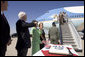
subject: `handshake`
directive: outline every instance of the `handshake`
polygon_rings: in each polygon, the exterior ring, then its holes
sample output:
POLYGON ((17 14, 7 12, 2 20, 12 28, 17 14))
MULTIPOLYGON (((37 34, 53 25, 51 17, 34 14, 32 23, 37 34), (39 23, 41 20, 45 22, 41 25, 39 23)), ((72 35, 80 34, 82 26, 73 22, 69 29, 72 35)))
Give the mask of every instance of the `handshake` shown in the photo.
POLYGON ((43 40, 42 43, 46 45, 50 43, 49 39, 48 41, 44 40, 43 40))
POLYGON ((31 22, 35 24, 35 25, 38 24, 38 21, 34 20, 31 22))
POLYGON ((38 22, 34 22, 34 24, 38 24, 38 22))

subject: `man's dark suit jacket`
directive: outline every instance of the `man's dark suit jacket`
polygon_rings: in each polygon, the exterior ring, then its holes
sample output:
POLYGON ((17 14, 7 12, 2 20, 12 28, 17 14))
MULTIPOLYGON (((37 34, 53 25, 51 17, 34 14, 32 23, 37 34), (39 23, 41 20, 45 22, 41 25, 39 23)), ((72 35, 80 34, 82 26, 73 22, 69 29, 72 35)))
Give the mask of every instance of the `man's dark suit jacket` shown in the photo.
POLYGON ((5 14, 2 14, 0 20, 0 46, 4 46, 7 45, 8 41, 11 39, 10 34, 10 27, 6 18, 4 15, 5 14))
POLYGON ((35 24, 33 23, 28 23, 22 20, 18 20, 16 24, 16 30, 18 35, 18 39, 16 47, 17 51, 18 50, 26 48, 30 48, 31 46, 30 34, 28 28, 31 27, 35 26, 35 24))

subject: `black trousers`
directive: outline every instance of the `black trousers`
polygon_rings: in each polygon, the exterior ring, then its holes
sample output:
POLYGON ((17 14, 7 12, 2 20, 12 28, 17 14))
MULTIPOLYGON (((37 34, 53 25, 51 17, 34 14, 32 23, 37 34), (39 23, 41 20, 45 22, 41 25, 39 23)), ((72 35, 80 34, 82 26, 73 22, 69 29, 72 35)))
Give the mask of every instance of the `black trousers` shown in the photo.
POLYGON ((17 56, 26 56, 28 51, 27 47, 26 49, 24 48, 25 49, 17 50, 17 56))
POLYGON ((44 48, 45 44, 40 44, 40 49, 44 48))
POLYGON ((5 46, 0 46, 0 56, 5 56, 7 48, 6 44, 5 46))

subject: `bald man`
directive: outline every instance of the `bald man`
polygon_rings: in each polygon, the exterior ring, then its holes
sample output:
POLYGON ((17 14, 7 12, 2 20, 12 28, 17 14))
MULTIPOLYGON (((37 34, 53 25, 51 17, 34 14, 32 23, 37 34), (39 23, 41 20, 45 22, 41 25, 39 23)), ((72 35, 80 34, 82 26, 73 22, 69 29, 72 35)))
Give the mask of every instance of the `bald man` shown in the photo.
POLYGON ((8 3, 7 1, 1 1, 1 12, 0 25, 0 56, 5 56, 7 48, 7 45, 10 45, 11 43, 10 31, 10 27, 6 18, 4 14, 4 11, 7 11, 8 3))

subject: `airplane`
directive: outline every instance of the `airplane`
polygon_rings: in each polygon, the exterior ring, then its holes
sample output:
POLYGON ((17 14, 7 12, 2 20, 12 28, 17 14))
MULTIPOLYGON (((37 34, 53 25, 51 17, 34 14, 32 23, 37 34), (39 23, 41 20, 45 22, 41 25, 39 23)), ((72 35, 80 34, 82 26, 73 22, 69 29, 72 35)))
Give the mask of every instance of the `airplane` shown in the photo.
POLYGON ((84 6, 72 6, 70 7, 66 7, 54 9, 50 10, 41 16, 36 19, 37 21, 42 22, 43 22, 44 26, 44 31, 45 29, 46 34, 48 34, 48 31, 51 26, 52 28, 52 22, 53 22, 57 21, 56 25, 58 26, 56 27, 60 27, 57 25, 59 24, 58 20, 58 16, 60 12, 66 12, 68 16, 68 20, 69 18, 70 22, 71 20, 74 25, 76 29, 80 27, 83 27, 81 30, 78 30, 80 33, 83 29, 84 31, 84 6), (82 24, 83 24, 83 25, 82 26, 82 24))
MULTIPOLYGON (((68 19, 73 22, 72 22, 77 30, 78 29, 77 31, 80 33, 80 35, 82 35, 83 37, 84 33, 81 32, 84 31, 84 6, 72 6, 72 7, 63 7, 63 8, 52 9, 52 10, 50 10, 44 14, 39 17, 36 20, 39 21, 39 24, 40 22, 43 22, 44 29, 46 34, 48 34, 48 31, 50 27, 52 27, 52 22, 55 22, 56 21, 56 25, 59 28, 58 16, 60 12, 66 12, 68 16, 68 19), (80 29, 80 27, 83 27, 83 28, 80 29), (79 28, 79 29, 78 29, 79 28)), ((30 33, 31 33, 31 28, 30 28, 30 33)), ((15 35, 15 34, 12 34, 15 35)))
POLYGON ((84 36, 84 32, 82 34, 82 31, 84 31, 84 10, 84 6, 70 6, 72 7, 67 7, 59 8, 51 10, 50 10, 41 16, 36 19, 38 21, 40 22, 38 23, 42 22, 44 27, 45 28, 43 28, 46 34, 46 38, 49 38, 48 35, 49 28, 52 27, 52 23, 55 22, 56 22, 56 27, 58 28, 59 34, 60 43, 63 44, 68 45, 72 45, 75 50, 78 51, 82 51, 81 39, 85 38, 82 36, 84 36), (58 17, 60 12, 66 12, 68 16, 68 21, 69 19, 68 24, 64 25, 62 26, 60 25, 58 20, 60 19, 58 17), (67 31, 68 31, 68 33, 64 33, 67 31), (71 38, 75 40, 70 40, 71 38), (71 43, 76 43, 74 45, 71 43), (70 38, 68 37, 73 36, 70 38), (65 28, 64 26, 65 26, 67 27, 65 28), (79 27, 79 31, 78 29, 79 27), (70 35, 67 35, 68 34, 70 35))

